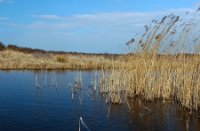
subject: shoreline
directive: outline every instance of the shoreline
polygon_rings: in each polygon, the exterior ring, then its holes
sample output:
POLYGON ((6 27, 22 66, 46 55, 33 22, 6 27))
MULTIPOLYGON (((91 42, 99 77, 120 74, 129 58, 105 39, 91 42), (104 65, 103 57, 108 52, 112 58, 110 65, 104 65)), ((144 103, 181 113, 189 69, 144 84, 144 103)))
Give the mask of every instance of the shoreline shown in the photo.
POLYGON ((191 111, 198 111, 200 108, 200 76, 199 78, 200 70, 200 55, 181 54, 175 55, 160 55, 156 52, 152 54, 146 53, 142 54, 119 56, 114 58, 110 57, 98 56, 76 55, 68 54, 52 54, 44 55, 32 53, 27 54, 17 51, 9 50, 0 51, 0 70, 4 69, 5 71, 14 70, 59 70, 102 70, 99 79, 100 93, 111 94, 109 99, 111 103, 121 103, 127 97, 131 97, 140 96, 144 97, 148 101, 153 101, 157 99, 164 101, 172 100, 179 104, 183 107, 191 111), (105 70, 109 70, 108 72, 105 70))
POLYGON ((101 55, 94 55, 88 54, 90 55, 84 54, 67 54, 69 53, 64 54, 50 53, 45 54, 39 53, 26 53, 18 51, 5 49, 7 50, 0 51, 0 70, 93 70, 105 68, 110 68, 114 66, 112 65, 116 66, 120 63, 121 63, 120 55, 107 55, 109 54, 101 55))

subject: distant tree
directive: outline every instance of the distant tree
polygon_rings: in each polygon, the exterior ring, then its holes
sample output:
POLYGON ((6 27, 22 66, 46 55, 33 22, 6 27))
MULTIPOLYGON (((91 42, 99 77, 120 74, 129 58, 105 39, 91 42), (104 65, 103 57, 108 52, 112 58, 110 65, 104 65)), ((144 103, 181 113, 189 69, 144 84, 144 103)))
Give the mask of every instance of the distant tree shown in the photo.
POLYGON ((16 45, 12 45, 10 44, 6 47, 9 49, 13 50, 17 50, 18 48, 16 45))
POLYGON ((5 49, 5 45, 1 42, 0 43, 0 51, 3 51, 5 49))

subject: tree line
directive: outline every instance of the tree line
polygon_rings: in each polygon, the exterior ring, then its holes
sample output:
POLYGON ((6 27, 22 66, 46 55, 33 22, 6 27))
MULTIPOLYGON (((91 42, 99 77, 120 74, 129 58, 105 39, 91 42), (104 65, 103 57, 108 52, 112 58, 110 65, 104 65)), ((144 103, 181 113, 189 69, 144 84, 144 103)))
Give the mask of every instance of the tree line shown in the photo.
POLYGON ((47 53, 56 54, 65 54, 80 55, 87 55, 91 56, 89 55, 103 56, 109 58, 111 57, 114 58, 122 55, 119 54, 115 54, 103 53, 86 53, 76 52, 72 52, 56 51, 47 51, 40 49, 36 49, 25 47, 20 47, 16 45, 10 44, 6 45, 8 46, 4 45, 0 40, 0 51, 7 50, 11 50, 21 52, 28 54, 34 53, 43 54, 49 54, 47 53))

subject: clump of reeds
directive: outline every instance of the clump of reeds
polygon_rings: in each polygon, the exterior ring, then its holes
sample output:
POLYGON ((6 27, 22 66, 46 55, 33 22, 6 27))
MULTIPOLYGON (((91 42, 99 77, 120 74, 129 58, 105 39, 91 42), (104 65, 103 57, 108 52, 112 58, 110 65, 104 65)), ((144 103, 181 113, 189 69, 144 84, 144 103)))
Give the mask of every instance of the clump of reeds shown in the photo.
MULTIPOLYGON (((102 70, 99 86, 101 94, 106 94, 108 100, 113 103, 119 103, 126 102, 126 98, 129 97, 134 98, 135 96, 139 96, 147 100, 152 101, 156 100, 167 101, 173 101, 177 103, 182 107, 191 110, 198 110, 200 106, 200 62, 200 57, 199 53, 191 52, 187 54, 186 46, 188 47, 189 42, 194 42, 195 36, 188 37, 189 33, 195 29, 194 26, 198 28, 200 26, 194 24, 190 27, 191 21, 189 21, 183 28, 179 25, 180 30, 175 36, 171 36, 173 31, 177 28, 180 17, 172 14, 164 17, 160 22, 155 22, 150 26, 151 28, 145 31, 145 32, 138 41, 138 44, 135 45, 137 52, 132 54, 133 55, 128 56, 128 61, 124 63, 117 67, 115 67, 111 70, 102 70)), ((198 44, 200 35, 199 37, 198 33, 196 43, 190 45, 198 44)))
POLYGON ((84 122, 82 117, 80 117, 79 122, 79 131, 81 131, 81 125, 86 129, 88 130, 86 131, 90 131, 90 130, 86 123, 84 122))
POLYGON ((82 92, 82 79, 81 72, 77 72, 76 75, 76 76, 71 86, 70 85, 72 96, 72 101, 74 99, 74 95, 77 93, 79 93, 79 99, 82 106, 81 90, 82 92))

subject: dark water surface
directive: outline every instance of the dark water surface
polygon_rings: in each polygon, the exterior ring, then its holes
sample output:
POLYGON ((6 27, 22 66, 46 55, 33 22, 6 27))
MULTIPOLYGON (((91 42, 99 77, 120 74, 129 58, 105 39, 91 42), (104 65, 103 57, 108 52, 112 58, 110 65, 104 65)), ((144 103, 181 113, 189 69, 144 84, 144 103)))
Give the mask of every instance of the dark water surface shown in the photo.
MULTIPOLYGON (((77 72, 67 71, 61 71, 53 72, 41 71, 37 72, 31 71, 9 71, 11 72, 0 71, 0 131, 32 131, 30 130, 39 131, 79 131, 79 121, 80 116, 91 131, 112 131, 157 130, 164 130, 168 131, 175 130, 200 130, 200 119, 197 117, 192 117, 187 113, 183 111, 172 103, 149 103, 138 100, 127 100, 127 104, 117 105, 106 104, 105 99, 100 94, 96 93, 92 99, 86 92, 93 84, 94 72, 88 72, 86 71, 81 73, 82 77, 83 87, 82 91, 74 95, 73 100, 72 99, 71 86, 76 76, 77 72)), ((87 130, 81 122, 81 131, 87 130)))

